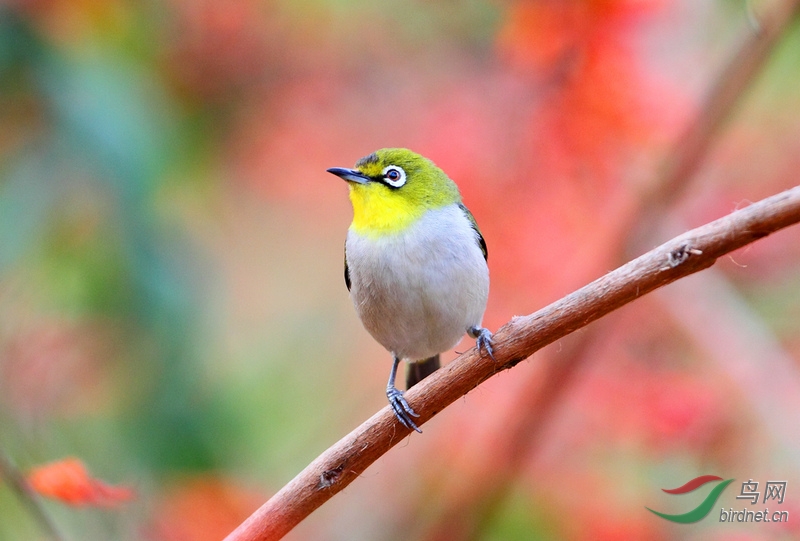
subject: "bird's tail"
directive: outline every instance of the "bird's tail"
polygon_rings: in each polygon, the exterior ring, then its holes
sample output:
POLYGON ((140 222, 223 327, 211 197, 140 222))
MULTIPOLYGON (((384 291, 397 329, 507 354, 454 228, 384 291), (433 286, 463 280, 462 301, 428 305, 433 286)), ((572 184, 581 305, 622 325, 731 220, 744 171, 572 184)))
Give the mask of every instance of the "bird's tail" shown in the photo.
POLYGON ((438 355, 419 361, 407 363, 406 380, 406 388, 409 389, 420 381, 440 368, 440 356, 438 355))

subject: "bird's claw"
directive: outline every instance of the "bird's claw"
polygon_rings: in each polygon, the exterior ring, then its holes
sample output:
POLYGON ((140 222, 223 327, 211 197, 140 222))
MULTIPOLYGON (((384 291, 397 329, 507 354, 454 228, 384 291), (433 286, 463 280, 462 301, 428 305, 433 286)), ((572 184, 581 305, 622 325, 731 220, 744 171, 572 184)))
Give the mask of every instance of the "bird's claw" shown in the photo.
POLYGON ((476 344, 480 354, 484 349, 489 357, 496 362, 496 360, 493 354, 492 341, 493 335, 488 329, 480 327, 473 327, 469 329, 468 333, 471 337, 476 339, 476 344))
POLYGON ((387 388, 387 392, 386 393, 391 407, 398 421, 407 428, 412 429, 420 433, 422 432, 414 422, 411 417, 420 417, 410 406, 404 397, 403 392, 392 386, 387 388))

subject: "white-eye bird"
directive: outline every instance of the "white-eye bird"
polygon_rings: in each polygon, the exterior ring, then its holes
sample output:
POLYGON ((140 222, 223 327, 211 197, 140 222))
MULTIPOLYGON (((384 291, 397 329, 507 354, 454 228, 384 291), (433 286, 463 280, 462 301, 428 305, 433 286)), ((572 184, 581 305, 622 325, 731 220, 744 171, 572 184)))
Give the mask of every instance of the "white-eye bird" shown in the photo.
POLYGON ((379 150, 359 160, 354 169, 330 167, 327 171, 347 181, 354 214, 345 242, 345 281, 359 318, 369 333, 394 356, 386 393, 397 419, 406 427, 421 432, 412 419, 418 417, 394 383, 399 362, 402 358, 408 362, 407 389, 440 367, 439 354, 454 347, 466 333, 477 340, 478 347, 492 356, 492 334, 481 325, 488 298, 489 280, 485 242, 470 211, 464 206, 457 185, 430 160, 407 149, 389 148, 379 150))

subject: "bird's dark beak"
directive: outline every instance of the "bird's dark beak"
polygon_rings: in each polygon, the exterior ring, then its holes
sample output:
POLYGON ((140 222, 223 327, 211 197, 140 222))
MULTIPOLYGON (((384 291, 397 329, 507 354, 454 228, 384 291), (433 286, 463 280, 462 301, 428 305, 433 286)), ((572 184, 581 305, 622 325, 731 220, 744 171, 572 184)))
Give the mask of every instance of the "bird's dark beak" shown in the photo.
POLYGON ((360 184, 367 184, 372 179, 357 170, 345 168, 334 167, 327 169, 327 172, 331 173, 349 182, 354 182, 360 184))

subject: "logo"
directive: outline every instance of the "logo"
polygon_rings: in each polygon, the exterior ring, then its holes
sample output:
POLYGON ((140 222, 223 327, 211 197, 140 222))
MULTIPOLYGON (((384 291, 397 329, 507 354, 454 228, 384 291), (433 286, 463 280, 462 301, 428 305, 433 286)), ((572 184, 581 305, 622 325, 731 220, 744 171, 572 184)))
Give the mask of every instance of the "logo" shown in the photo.
POLYGON ((724 480, 720 477, 712 475, 703 475, 689 481, 680 487, 673 489, 662 489, 665 493, 676 495, 682 495, 693 491, 702 486, 712 482, 722 481, 713 488, 702 502, 694 509, 682 514, 667 514, 645 507, 651 512, 660 517, 675 523, 686 524, 697 522, 706 517, 714 506, 723 491, 734 479, 730 479, 724 480))

